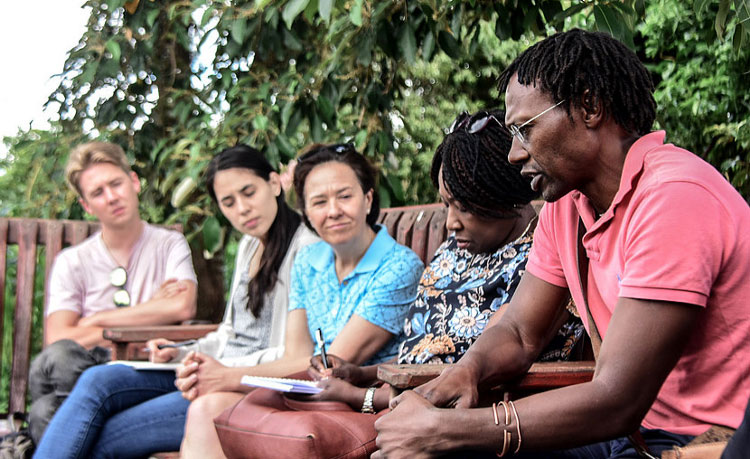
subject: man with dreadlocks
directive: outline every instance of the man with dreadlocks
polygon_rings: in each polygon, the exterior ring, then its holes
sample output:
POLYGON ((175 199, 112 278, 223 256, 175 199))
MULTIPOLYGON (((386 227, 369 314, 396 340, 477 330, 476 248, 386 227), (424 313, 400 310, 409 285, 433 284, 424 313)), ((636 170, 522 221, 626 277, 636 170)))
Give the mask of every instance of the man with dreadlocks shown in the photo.
POLYGON ((372 457, 429 457, 451 451, 480 450, 530 457, 652 457, 676 445, 681 445, 715 425, 738 427, 750 392, 750 377, 748 373, 750 326, 747 298, 750 286, 750 207, 717 171, 692 153, 664 142, 665 132, 650 132, 656 112, 651 77, 632 51, 608 35, 574 30, 549 37, 523 52, 500 77, 506 97, 505 123, 514 136, 508 160, 522 166, 522 172, 545 200, 525 274, 502 320, 479 338, 458 363, 445 370, 440 377, 391 401, 392 412, 377 421, 379 452, 372 457), (514 402, 500 401, 489 408, 477 408, 477 387, 510 381, 525 373, 554 330, 551 321, 571 294, 594 344, 597 366, 592 382, 533 395, 514 402))

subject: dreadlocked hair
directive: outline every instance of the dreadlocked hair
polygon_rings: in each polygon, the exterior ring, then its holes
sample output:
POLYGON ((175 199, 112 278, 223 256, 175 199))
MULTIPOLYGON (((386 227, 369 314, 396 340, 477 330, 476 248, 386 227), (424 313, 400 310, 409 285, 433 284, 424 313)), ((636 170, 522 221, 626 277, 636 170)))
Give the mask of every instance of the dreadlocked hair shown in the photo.
POLYGON ((517 209, 527 204, 537 196, 530 186, 529 180, 520 174, 521 167, 509 163, 507 158, 512 142, 511 134, 499 123, 506 117, 503 111, 481 111, 469 117, 469 121, 491 116, 484 128, 473 134, 463 127, 447 135, 437 149, 431 165, 431 178, 435 187, 439 187, 438 176, 442 166, 442 179, 455 200, 471 213, 478 216, 494 218, 505 218, 518 215, 517 209))
MULTIPOLYGON (((254 317, 258 318, 264 305, 264 296, 272 290, 278 279, 278 272, 290 246, 293 238, 301 222, 301 216, 288 206, 283 193, 276 197, 277 205, 277 214, 267 233, 266 239, 257 272, 249 282, 248 291, 247 309, 251 311, 254 317)), ((263 154, 254 148, 243 144, 239 144, 221 151, 210 161, 204 176, 209 196, 217 203, 217 197, 215 193, 214 184, 216 173, 225 169, 238 168, 247 169, 268 182, 271 173, 275 171, 263 154)))
POLYGON ((612 117, 617 124, 631 134, 645 135, 650 131, 654 121, 656 105, 653 96, 654 86, 649 73, 634 53, 623 44, 608 34, 575 29, 553 35, 527 49, 504 71, 500 78, 499 88, 504 93, 512 77, 515 73, 521 86, 538 85, 542 91, 551 95, 555 102, 564 101, 561 105, 570 115, 570 106, 580 107, 585 99, 591 103, 601 102, 605 114, 612 117))

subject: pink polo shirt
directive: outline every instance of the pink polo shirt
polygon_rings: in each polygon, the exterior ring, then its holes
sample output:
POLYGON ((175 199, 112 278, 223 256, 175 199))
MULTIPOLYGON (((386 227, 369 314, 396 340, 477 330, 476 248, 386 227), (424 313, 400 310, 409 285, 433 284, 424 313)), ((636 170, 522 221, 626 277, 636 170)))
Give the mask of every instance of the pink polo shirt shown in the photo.
MULTIPOLYGON (((663 142, 666 133, 659 131, 640 138, 627 154, 619 189, 609 209, 597 221, 590 200, 579 192, 573 191, 556 202, 546 204, 542 210, 527 268, 534 275, 559 287, 569 287, 576 304, 583 305, 576 260, 578 219, 581 214, 587 232, 582 239, 590 261, 587 293, 591 313, 603 338, 619 297, 689 303, 705 308, 681 358, 666 380, 642 424, 645 428, 658 428, 681 434, 698 435, 714 424, 736 427, 740 424, 750 393, 750 207, 726 180, 710 165, 692 153, 663 142)), ((588 329, 585 311, 580 311, 584 323, 588 329)))

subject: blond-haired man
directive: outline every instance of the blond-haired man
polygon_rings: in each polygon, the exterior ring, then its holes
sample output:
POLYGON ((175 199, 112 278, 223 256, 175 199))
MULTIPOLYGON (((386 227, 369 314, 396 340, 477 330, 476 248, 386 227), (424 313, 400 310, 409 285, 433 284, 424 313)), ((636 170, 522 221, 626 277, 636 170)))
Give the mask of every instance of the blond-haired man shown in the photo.
POLYGON ((71 152, 66 171, 66 179, 78 195, 82 207, 101 222, 101 230, 80 244, 62 251, 56 259, 50 276, 46 309, 46 344, 63 339, 71 339, 86 347, 102 343, 102 329, 106 327, 168 324, 190 319, 195 315, 197 283, 187 243, 182 234, 146 224, 140 217, 138 195, 141 185, 136 173, 132 171, 122 148, 112 143, 90 142, 78 146, 71 152))

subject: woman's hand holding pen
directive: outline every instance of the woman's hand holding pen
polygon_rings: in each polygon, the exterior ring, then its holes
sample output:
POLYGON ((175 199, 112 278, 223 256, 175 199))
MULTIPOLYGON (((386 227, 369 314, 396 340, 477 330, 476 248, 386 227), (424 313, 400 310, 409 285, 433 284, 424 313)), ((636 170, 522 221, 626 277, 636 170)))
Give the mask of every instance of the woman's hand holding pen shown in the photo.
POLYGON ((329 365, 327 369, 323 364, 321 355, 318 354, 311 357, 308 373, 314 380, 319 380, 333 376, 348 382, 354 385, 358 385, 362 379, 362 373, 360 367, 338 357, 332 354, 328 354, 327 359, 329 365))
POLYGON ((160 348, 159 345, 170 344, 175 344, 173 342, 163 338, 149 340, 146 344, 146 348, 149 353, 149 360, 156 363, 167 362, 175 358, 178 354, 178 349, 173 347, 164 347, 160 348))

